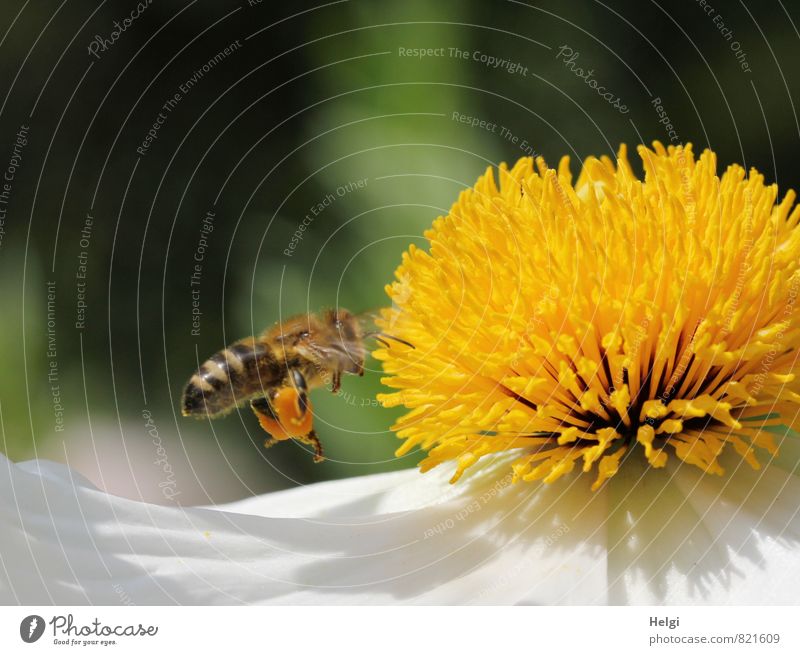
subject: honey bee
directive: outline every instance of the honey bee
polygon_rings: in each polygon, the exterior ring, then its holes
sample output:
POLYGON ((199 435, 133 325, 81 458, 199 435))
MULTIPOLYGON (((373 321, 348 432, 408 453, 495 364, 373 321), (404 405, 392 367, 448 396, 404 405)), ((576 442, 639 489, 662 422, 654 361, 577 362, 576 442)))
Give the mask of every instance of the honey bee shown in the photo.
POLYGON ((387 346, 386 338, 413 348, 410 343, 382 332, 374 327, 374 313, 355 315, 343 308, 315 314, 300 315, 276 324, 258 336, 241 339, 207 359, 189 380, 183 392, 181 410, 183 415, 198 418, 217 418, 248 402, 263 429, 270 435, 263 445, 269 447, 280 441, 294 439, 314 447, 314 462, 324 461, 323 448, 313 426, 313 412, 308 394, 311 389, 326 385, 335 393, 339 390, 343 373, 363 375, 367 340, 371 338, 387 346))

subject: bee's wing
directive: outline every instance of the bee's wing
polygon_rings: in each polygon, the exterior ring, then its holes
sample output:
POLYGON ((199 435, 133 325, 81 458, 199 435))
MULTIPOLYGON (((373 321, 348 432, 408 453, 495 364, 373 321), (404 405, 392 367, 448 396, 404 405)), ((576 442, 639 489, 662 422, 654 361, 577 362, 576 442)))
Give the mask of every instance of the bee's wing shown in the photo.
POLYGON ((323 336, 313 334, 296 348, 305 356, 320 363, 326 368, 333 370, 348 370, 362 365, 368 351, 365 341, 359 334, 350 334, 343 330, 333 331, 323 336))

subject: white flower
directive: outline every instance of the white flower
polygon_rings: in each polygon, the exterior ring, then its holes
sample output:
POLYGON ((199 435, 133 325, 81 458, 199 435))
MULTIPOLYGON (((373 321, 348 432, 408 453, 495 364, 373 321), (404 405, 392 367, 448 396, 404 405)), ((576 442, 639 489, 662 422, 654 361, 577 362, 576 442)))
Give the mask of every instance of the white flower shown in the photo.
POLYGON ((800 479, 775 464, 756 472, 732 459, 725 477, 705 476, 695 467, 671 465, 667 470, 646 470, 630 461, 598 493, 589 491, 590 480, 574 475, 552 485, 510 484, 508 461, 500 459, 450 487, 445 480, 453 473, 446 464, 424 476, 413 470, 312 485, 213 508, 158 506, 105 494, 66 466, 42 460, 15 464, 0 455, 0 602, 31 604, 224 604, 247 603, 306 604, 594 604, 797 603, 800 584, 800 479))

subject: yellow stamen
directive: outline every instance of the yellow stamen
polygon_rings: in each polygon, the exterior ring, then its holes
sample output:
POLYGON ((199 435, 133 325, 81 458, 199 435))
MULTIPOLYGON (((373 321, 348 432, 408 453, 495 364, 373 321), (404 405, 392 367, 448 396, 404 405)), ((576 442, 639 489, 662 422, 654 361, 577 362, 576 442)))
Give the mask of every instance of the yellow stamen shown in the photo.
POLYGON ((727 445, 757 469, 756 449, 774 454, 778 447, 767 429, 792 424, 800 413, 800 228, 800 209, 791 190, 779 202, 777 185, 766 185, 762 175, 733 164, 718 176, 716 155, 708 149, 696 158, 690 145, 665 147, 656 141, 651 148, 637 148, 646 174, 638 180, 621 145, 615 165, 609 158, 588 158, 575 181, 565 157, 554 170, 541 159, 522 158, 511 168, 490 169, 425 233, 430 248, 409 247, 387 291, 394 305, 382 312, 381 328, 415 347, 386 347, 375 353, 386 371, 385 383, 395 391, 378 396, 385 407, 404 406, 410 410, 393 427, 404 441, 398 456, 418 447, 428 451, 422 470, 455 461, 454 482, 483 457, 513 449, 520 455, 512 464, 513 479, 552 482, 577 468, 599 471, 593 489, 618 472, 623 454, 641 452, 653 468, 664 467, 670 454, 711 474, 723 474, 717 458, 727 445))

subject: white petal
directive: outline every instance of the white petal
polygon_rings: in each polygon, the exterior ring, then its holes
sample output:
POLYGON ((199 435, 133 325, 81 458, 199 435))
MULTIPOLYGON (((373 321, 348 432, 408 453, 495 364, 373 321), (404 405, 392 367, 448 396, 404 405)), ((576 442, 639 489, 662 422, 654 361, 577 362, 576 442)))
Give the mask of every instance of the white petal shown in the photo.
MULTIPOLYGON (((446 485, 446 471, 424 475, 411 471, 312 486, 232 505, 229 509, 284 512, 292 506, 305 518, 255 516, 214 509, 157 506, 106 495, 62 465, 37 461, 15 466, 0 459, 2 555, 6 580, 0 584, 0 601, 30 603, 141 603, 439 603, 584 602, 591 586, 595 599, 604 582, 604 572, 592 584, 574 585, 603 553, 604 536, 592 514, 570 528, 567 524, 589 496, 586 480, 559 486, 509 485, 509 477, 486 471, 472 484, 446 485), (426 497, 437 504, 419 507, 426 497)), ((591 500, 600 507, 603 498, 595 494, 591 500)))
POLYGON ((507 461, 502 458, 455 486, 447 485, 447 469, 423 475, 408 471, 320 484, 212 508, 163 507, 106 495, 62 465, 39 461, 15 465, 0 456, 0 557, 0 602, 83 604, 226 603, 541 603, 594 604, 598 603, 793 602, 788 590, 797 588, 800 566, 797 551, 798 525, 793 503, 799 482, 773 466, 756 475, 741 470, 724 479, 703 476, 686 466, 666 471, 649 471, 640 481, 632 458, 610 484, 596 493, 589 492, 590 476, 575 475, 551 485, 509 484, 507 461))
POLYGON ((609 489, 615 510, 609 520, 609 601, 616 604, 762 604, 797 603, 800 580, 800 518, 796 499, 800 496, 800 479, 773 465, 756 472, 731 452, 721 459, 727 473, 722 477, 703 474, 697 467, 673 462, 664 470, 652 470, 627 462, 609 489))

